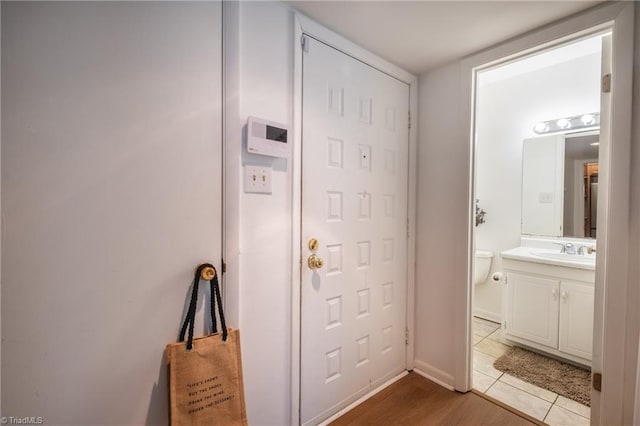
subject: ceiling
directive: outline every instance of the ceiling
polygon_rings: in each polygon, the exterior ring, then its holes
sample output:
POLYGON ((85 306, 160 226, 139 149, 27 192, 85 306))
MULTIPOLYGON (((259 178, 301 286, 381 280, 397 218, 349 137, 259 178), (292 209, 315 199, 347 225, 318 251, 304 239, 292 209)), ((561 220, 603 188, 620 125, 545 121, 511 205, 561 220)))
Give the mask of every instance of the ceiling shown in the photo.
POLYGON ((415 74, 420 74, 457 59, 593 6, 602 1, 392 1, 288 1, 287 3, 307 16, 391 62, 415 74))
POLYGON ((584 136, 577 136, 574 134, 566 138, 565 149, 565 158, 574 160, 579 159, 596 159, 599 157, 598 152, 600 147, 591 145, 592 143, 599 142, 599 134, 584 136))

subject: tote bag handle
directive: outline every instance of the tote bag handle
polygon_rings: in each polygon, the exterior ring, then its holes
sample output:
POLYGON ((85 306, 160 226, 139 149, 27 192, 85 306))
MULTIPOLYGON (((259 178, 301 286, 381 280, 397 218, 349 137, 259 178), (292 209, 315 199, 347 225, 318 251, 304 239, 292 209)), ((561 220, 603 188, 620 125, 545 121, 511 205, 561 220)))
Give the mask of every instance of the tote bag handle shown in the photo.
POLYGON ((196 269, 190 303, 187 313, 180 332, 179 342, 184 340, 188 328, 188 338, 186 348, 189 352, 193 346, 193 339, 199 284, 201 277, 202 270, 208 267, 214 268, 214 275, 210 282, 211 300, 211 309, 210 311, 213 334, 217 333, 217 324, 215 314, 215 305, 217 304, 222 332, 222 340, 227 341, 227 329, 222 305, 217 272, 214 266, 206 263, 201 265, 196 269))

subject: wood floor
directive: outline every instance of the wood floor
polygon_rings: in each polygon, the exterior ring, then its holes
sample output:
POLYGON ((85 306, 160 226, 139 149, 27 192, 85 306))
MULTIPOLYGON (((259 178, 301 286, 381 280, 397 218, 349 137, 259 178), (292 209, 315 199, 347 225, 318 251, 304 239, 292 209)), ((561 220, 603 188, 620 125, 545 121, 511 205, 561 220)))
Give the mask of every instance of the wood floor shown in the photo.
POLYGON ((330 425, 475 425, 490 425, 494 426, 507 425, 525 425, 529 426, 536 424, 476 394, 469 392, 464 394, 450 391, 430 381, 415 373, 410 374, 380 392, 373 397, 336 420, 330 425))

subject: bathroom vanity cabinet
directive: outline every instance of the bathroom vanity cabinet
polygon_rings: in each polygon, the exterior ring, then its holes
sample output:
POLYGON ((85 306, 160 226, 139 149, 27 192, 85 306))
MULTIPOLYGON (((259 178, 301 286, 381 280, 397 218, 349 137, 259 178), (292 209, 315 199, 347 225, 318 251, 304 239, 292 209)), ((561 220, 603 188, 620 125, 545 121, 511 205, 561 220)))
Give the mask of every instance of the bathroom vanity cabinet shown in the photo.
POLYGON ((594 271, 582 269, 509 259, 504 259, 503 264, 506 273, 503 302, 503 332, 504 338, 518 344, 589 366, 592 358, 594 297, 594 271))

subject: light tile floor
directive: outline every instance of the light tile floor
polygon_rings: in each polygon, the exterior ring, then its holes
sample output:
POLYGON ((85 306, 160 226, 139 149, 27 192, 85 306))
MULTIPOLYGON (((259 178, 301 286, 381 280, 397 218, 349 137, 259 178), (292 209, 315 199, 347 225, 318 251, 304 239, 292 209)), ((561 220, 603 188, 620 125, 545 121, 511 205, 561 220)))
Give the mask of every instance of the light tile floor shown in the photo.
POLYGON ((589 425, 590 408, 584 405, 537 386, 528 383, 493 368, 493 362, 510 347, 502 343, 500 324, 474 317, 473 327, 474 335, 474 359, 473 388, 552 426, 569 425, 574 426, 589 425))

